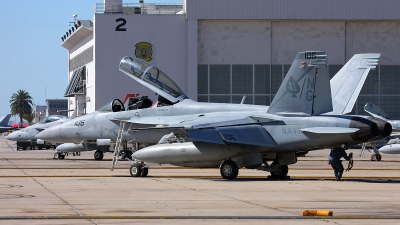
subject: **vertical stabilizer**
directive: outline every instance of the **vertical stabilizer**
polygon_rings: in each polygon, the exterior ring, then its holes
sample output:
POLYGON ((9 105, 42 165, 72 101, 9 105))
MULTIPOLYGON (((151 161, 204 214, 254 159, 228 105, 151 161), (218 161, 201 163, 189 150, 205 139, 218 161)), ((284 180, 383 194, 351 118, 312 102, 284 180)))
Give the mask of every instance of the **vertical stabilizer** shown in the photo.
POLYGON ((375 69, 378 64, 380 56, 380 53, 367 53, 365 54, 355 54, 342 68, 331 80, 332 99, 333 105, 333 113, 338 114, 345 114, 351 112, 364 83, 370 70, 371 69, 375 69))
POLYGON ((327 57, 325 53, 326 52, 310 51, 298 53, 285 78, 281 85, 268 110, 268 113, 287 116, 304 116, 317 115, 332 111, 332 102, 329 78, 329 72, 327 66, 327 57))
POLYGON ((0 126, 9 126, 8 123, 11 117, 11 114, 6 114, 8 115, 4 117, 2 121, 0 121, 0 126))

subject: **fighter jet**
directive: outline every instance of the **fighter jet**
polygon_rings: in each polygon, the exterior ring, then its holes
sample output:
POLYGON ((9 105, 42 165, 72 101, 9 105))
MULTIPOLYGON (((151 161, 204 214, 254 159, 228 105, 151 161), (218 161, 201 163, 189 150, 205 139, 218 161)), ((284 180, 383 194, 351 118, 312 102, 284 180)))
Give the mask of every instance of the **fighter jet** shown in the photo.
MULTIPOLYGON (((161 164, 187 165, 220 161, 220 172, 222 177, 226 179, 236 179, 240 167, 269 171, 273 177, 282 178, 288 174, 288 165, 296 163, 298 157, 312 150, 335 147, 343 144, 350 145, 378 137, 384 137, 391 134, 391 125, 385 121, 371 117, 352 116, 334 112, 326 55, 325 52, 299 52, 296 57, 284 80, 270 106, 261 109, 248 107, 244 112, 233 109, 223 112, 203 112, 176 116, 176 115, 160 117, 147 115, 129 119, 114 119, 128 124, 133 131, 165 131, 173 133, 178 142, 150 146, 134 152, 131 156, 135 159, 130 169, 131 176, 147 176, 148 168, 142 161, 161 164)), ((121 61, 120 70, 139 82, 151 82, 162 87, 168 94, 181 97, 171 90, 170 86, 165 86, 159 83, 158 73, 149 68, 142 72, 142 66, 131 58, 127 57, 121 61)), ((367 69, 376 66, 379 54, 366 54, 361 57, 356 57, 358 62, 345 66, 348 72, 359 73, 363 74, 367 69)), ((118 159, 115 151, 112 169, 118 159)), ((343 111, 352 111, 347 105, 343 111)), ((351 93, 342 93, 343 97, 351 93)))
MULTIPOLYGON (((219 103, 203 103, 190 100, 180 88, 163 72, 153 65, 142 60, 130 57, 126 57, 121 60, 120 71, 157 93, 159 97, 157 107, 132 110, 126 110, 121 101, 116 99, 93 113, 73 119, 59 126, 52 127, 38 134, 36 138, 57 142, 81 144, 87 150, 96 150, 95 159, 102 159, 104 153, 112 143, 116 143, 118 134, 124 134, 123 141, 146 143, 156 143, 165 135, 172 133, 168 130, 156 129, 139 130, 131 128, 139 128, 152 127, 154 123, 160 127, 168 123, 181 122, 182 115, 191 115, 197 117, 205 113, 227 112, 226 116, 235 112, 239 114, 247 111, 258 112, 267 112, 269 106, 219 103), (136 121, 128 126, 120 126, 120 122, 125 123, 130 120, 136 121), (166 120, 164 116, 172 116, 166 120)), ((368 72, 376 66, 380 55, 376 54, 360 54, 354 56, 335 76, 332 85, 333 107, 331 111, 343 114, 350 112, 368 72)), ((324 53, 314 52, 303 52, 302 55, 309 55, 309 59, 303 58, 302 65, 295 66, 305 68, 307 73, 311 71, 307 65, 308 61, 314 61, 324 53)), ((302 84, 302 96, 312 97, 306 88, 313 86, 312 81, 308 79, 307 83, 302 84)), ((292 88, 293 95, 297 96, 296 92, 301 87, 292 82, 293 88, 288 84, 287 88, 292 88)), ((65 148, 76 148, 77 146, 71 144, 65 148)), ((325 90, 326 94, 330 96, 330 88, 325 90)))
POLYGON ((393 131, 391 135, 385 138, 381 139, 374 140, 363 144, 362 147, 360 157, 366 149, 367 144, 373 146, 371 157, 371 161, 379 161, 382 159, 382 155, 379 153, 394 154, 400 154, 400 141, 398 138, 400 135, 400 120, 394 120, 390 119, 388 115, 378 106, 373 103, 367 102, 364 107, 364 111, 368 113, 374 117, 381 119, 390 123, 393 129, 393 131), (382 146, 381 148, 378 148, 378 146, 382 146), (386 143, 387 144, 383 146, 382 145, 386 143))
POLYGON ((11 114, 7 114, 5 117, 4 116, 0 122, 0 133, 7 131, 13 128, 9 125, 8 124, 9 120, 11 116, 11 114))
POLYGON ((64 122, 69 119, 68 117, 61 115, 51 115, 46 117, 37 123, 29 126, 20 130, 14 132, 6 136, 7 139, 14 141, 37 141, 38 144, 44 144, 44 140, 36 139, 36 135, 40 132, 52 126, 58 125, 63 123, 64 122))

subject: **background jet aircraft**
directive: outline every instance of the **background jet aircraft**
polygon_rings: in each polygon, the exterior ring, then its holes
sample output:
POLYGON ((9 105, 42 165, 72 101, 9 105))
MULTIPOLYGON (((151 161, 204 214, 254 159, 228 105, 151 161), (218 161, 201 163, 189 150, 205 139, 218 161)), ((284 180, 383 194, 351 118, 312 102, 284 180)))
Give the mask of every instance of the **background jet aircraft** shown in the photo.
MULTIPOLYGON (((234 179, 238 174, 239 167, 255 168, 270 171, 273 176, 281 178, 287 175, 289 164, 297 163, 297 157, 307 151, 349 144, 359 143, 372 138, 387 136, 391 134, 391 127, 389 123, 375 118, 368 118, 330 113, 333 111, 330 82, 325 52, 299 52, 296 57, 282 84, 270 106, 261 110, 254 110, 250 108, 243 112, 234 111, 187 114, 180 116, 168 116, 160 117, 147 115, 147 118, 134 118, 127 120, 120 119, 135 127, 139 127, 152 125, 154 127, 146 130, 152 130, 173 132, 180 143, 151 146, 134 152, 132 156, 137 160, 131 165, 130 172, 132 176, 147 176, 148 168, 141 161, 153 162, 163 164, 178 164, 222 161, 220 171, 223 178, 228 179, 234 179), (269 165, 266 161, 273 161, 269 165)), ((157 73, 138 73, 136 69, 141 67, 130 58, 125 58, 121 63, 120 70, 140 82, 157 82, 157 73)), ((370 54, 369 57, 347 67, 347 71, 365 71, 365 67, 376 67, 379 54, 370 54)))
POLYGON ((29 141, 36 140, 36 135, 43 130, 52 126, 61 124, 68 119, 68 117, 61 115, 51 115, 46 117, 37 123, 17 131, 15 131, 7 136, 6 138, 13 141, 29 141))
MULTIPOLYGON (((268 111, 268 106, 236 104, 216 103, 203 103, 190 100, 172 80, 164 73, 156 67, 142 60, 129 57, 125 57, 120 64, 120 70, 130 77, 154 91, 159 95, 158 107, 141 109, 130 111, 125 111, 124 105, 117 99, 111 102, 93 113, 73 119, 59 126, 53 127, 38 134, 38 138, 56 142, 71 143, 81 143, 88 150, 97 150, 95 153, 95 159, 102 159, 103 153, 112 143, 116 141, 120 126, 120 121, 125 121, 132 118, 135 122, 131 127, 124 127, 124 140, 135 142, 148 143, 156 143, 165 135, 171 132, 163 130, 148 130, 142 131, 136 130, 132 130, 133 127, 140 128, 142 123, 144 127, 153 126, 148 123, 160 123, 161 127, 163 122, 171 123, 181 120, 181 115, 193 115, 200 116, 204 113, 221 112, 268 111), (174 116, 167 121, 163 119, 165 116, 174 116), (99 147, 99 143, 105 144, 99 147)), ((355 56, 335 75, 336 81, 331 85, 336 92, 332 93, 334 103, 333 107, 333 111, 343 113, 351 112, 352 99, 356 99, 359 91, 358 88, 364 81, 370 69, 375 67, 380 54, 360 54, 355 56), (349 65, 358 64, 363 66, 359 68, 348 69, 349 65), (347 77, 353 78, 346 81, 347 77)), ((77 146, 71 145, 64 145, 65 149, 70 149, 77 146)))
POLYGON ((11 114, 7 114, 5 117, 4 116, 0 122, 0 133, 7 131, 13 128, 9 125, 8 125, 10 117, 11 117, 11 114))
POLYGON ((367 102, 364 107, 364 111, 365 111, 374 117, 381 119, 390 123, 393 129, 392 134, 388 137, 381 139, 371 141, 367 143, 364 143, 362 147, 360 157, 365 150, 367 145, 373 145, 373 150, 371 156, 371 161, 379 161, 383 158, 380 153, 393 154, 400 154, 400 142, 398 138, 400 135, 400 120, 391 120, 387 114, 378 106, 370 102, 367 102), (381 148, 378 149, 378 146, 382 146, 381 148), (387 145, 383 146, 384 143, 387 145))
POLYGON ((46 117, 37 123, 16 131, 10 134, 8 134, 6 138, 10 140, 19 142, 26 141, 36 141, 38 145, 39 144, 45 144, 43 140, 37 139, 36 140, 36 135, 40 132, 52 126, 58 125, 61 124, 68 119, 68 117, 61 115, 51 115, 46 117))

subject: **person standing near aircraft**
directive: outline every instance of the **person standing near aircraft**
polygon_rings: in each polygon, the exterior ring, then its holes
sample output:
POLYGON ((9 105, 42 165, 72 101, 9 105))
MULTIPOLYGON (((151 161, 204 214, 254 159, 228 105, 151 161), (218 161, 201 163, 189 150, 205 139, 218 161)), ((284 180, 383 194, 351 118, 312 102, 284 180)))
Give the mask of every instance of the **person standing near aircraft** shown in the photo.
POLYGON ((328 157, 329 164, 331 165, 334 170, 334 173, 337 181, 341 181, 342 173, 343 175, 344 168, 342 164, 342 161, 340 160, 342 157, 349 161, 351 158, 352 153, 351 152, 348 156, 347 153, 346 154, 345 149, 347 149, 345 145, 340 146, 342 147, 336 147, 332 149, 331 150, 330 154, 328 157))

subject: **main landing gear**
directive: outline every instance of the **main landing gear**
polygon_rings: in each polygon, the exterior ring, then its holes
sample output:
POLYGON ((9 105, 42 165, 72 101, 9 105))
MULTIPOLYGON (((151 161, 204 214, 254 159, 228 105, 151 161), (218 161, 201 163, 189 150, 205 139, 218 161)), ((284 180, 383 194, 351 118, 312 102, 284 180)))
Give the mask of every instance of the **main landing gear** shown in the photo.
POLYGON ((96 150, 94 154, 95 161, 96 160, 98 160, 99 161, 103 159, 104 155, 103 151, 99 150, 96 150))
MULTIPOLYGON (((255 169, 260 170, 269 171, 271 175, 271 178, 278 179, 282 179, 286 177, 288 173, 288 165, 280 165, 276 160, 270 165, 266 162, 262 165, 255 169)), ((230 159, 222 162, 220 166, 220 173, 223 179, 232 180, 238 176, 239 170, 237 163, 230 159)), ((147 177, 149 169, 147 165, 142 161, 132 161, 132 164, 129 170, 132 177, 147 177)))
POLYGON ((139 162, 133 162, 130 168, 130 175, 133 177, 146 177, 148 174, 148 166, 141 161, 139 162))
MULTIPOLYGON (((281 165, 276 161, 275 161, 269 166, 266 161, 265 163, 264 161, 264 166, 260 166, 256 169, 260 170, 269 171, 271 175, 271 178, 278 179, 282 179, 286 177, 288 173, 288 166, 286 165, 281 165)), ((230 180, 235 179, 237 176, 239 171, 239 167, 238 166, 234 161, 230 160, 225 160, 220 166, 220 171, 222 178, 230 180)))

